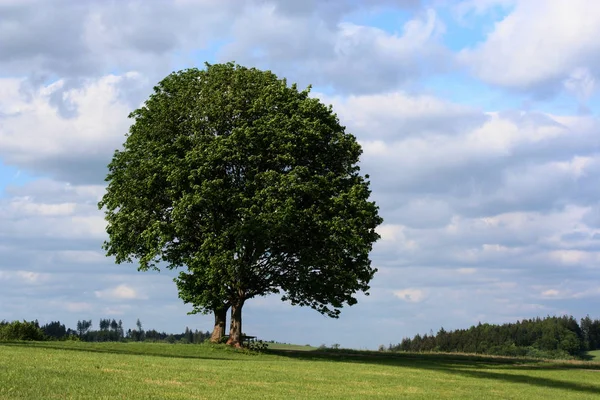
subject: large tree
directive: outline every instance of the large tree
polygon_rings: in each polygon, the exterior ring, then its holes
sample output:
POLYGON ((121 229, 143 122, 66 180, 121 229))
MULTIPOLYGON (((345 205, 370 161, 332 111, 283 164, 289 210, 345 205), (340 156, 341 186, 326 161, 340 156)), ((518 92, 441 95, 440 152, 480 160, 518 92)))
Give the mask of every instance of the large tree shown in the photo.
POLYGON ((249 298, 280 292, 283 299, 295 304, 311 307, 326 315, 337 317, 343 304, 356 304, 355 293, 368 291, 375 269, 370 266, 369 253, 378 236, 374 229, 382 222, 376 204, 370 200, 368 176, 361 176, 358 165, 361 148, 353 135, 347 133, 330 107, 309 96, 310 88, 301 91, 269 72, 228 63, 207 65, 204 70, 190 69, 173 73, 161 81, 145 104, 130 115, 134 120, 122 150, 116 151, 109 167, 107 191, 98 207, 105 209, 109 239, 104 245, 107 255, 115 256, 117 262, 139 262, 139 269, 184 268, 176 280, 181 298, 197 311, 215 313, 215 328, 228 308, 232 308, 229 344, 240 345, 242 332, 242 307, 249 298))

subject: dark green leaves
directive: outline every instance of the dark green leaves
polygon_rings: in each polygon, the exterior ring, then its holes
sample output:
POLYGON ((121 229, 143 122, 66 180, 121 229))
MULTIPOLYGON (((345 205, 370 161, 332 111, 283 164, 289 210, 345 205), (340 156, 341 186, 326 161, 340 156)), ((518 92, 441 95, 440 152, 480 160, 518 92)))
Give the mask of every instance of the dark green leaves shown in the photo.
POLYGON ((137 261, 143 270, 163 265, 169 268, 186 267, 176 281, 182 298, 198 311, 209 310, 234 298, 248 298, 280 291, 293 303, 312 307, 330 316, 336 316, 343 305, 355 303, 354 293, 366 290, 375 272, 368 257, 372 244, 379 238, 374 229, 382 222, 376 205, 369 200, 368 182, 361 176, 357 164, 362 150, 353 135, 347 134, 330 108, 277 78, 274 74, 230 64, 206 65, 206 70, 191 69, 173 73, 160 82, 142 108, 130 113, 133 123, 123 149, 115 153, 109 168, 107 192, 98 206, 105 208, 109 237, 104 249, 119 262, 137 261))

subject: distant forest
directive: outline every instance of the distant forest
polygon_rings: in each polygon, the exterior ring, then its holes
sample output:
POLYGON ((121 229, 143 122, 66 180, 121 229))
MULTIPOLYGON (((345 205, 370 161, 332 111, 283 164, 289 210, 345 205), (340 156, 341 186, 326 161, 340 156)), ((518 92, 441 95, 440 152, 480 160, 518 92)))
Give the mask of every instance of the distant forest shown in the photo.
POLYGON ((0 340, 73 340, 90 342, 127 341, 143 341, 177 343, 200 343, 210 338, 210 333, 186 328, 184 332, 177 334, 171 334, 154 330, 144 330, 141 322, 138 318, 135 329, 124 329, 121 320, 109 319, 100 319, 97 331, 93 329, 92 320, 82 320, 77 322, 76 329, 68 328, 58 320, 40 326, 38 321, 25 322, 15 321, 11 322, 5 321, 0 321, 0 340))
MULTIPOLYGON (((449 352, 562 359, 585 358, 587 351, 600 349, 600 319, 592 320, 588 315, 579 322, 572 316, 549 317, 530 319, 499 325, 480 323, 467 329, 447 331, 442 328, 435 334, 416 335, 412 338, 405 338, 397 345, 390 344, 387 350, 409 352, 449 352)), ((210 338, 210 333, 186 328, 184 332, 177 334, 171 334, 154 330, 144 330, 139 318, 136 323, 136 329, 124 329, 121 320, 100 319, 98 329, 94 331, 91 319, 78 321, 75 329, 68 328, 58 321, 40 325, 37 320, 29 322, 25 321, 0 321, 0 340, 73 340, 91 342, 126 341, 139 341, 181 343, 202 343, 210 338)), ((379 350, 386 350, 383 345, 379 350)))
POLYGON ((405 338, 398 344, 389 346, 389 351, 424 352, 448 352, 475 353, 491 355, 516 356, 552 358, 584 358, 587 351, 600 349, 600 320, 592 320, 588 315, 579 322, 571 316, 551 317, 530 319, 498 325, 480 323, 467 329, 462 329, 451 331, 446 331, 442 328, 435 334, 416 335, 412 338, 405 338))

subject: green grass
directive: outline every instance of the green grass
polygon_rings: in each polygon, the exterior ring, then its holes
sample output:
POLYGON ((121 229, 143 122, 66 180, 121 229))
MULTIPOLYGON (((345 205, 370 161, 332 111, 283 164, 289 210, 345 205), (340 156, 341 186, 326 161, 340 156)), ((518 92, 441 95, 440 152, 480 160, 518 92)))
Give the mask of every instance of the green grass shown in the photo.
POLYGON ((315 347, 308 345, 296 345, 292 344, 276 343, 268 343, 268 349, 271 350, 287 350, 306 351, 310 351, 317 350, 317 347, 315 347))
POLYGON ((142 343, 104 343, 48 342, 22 343, 0 343, 0 399, 175 399, 268 398, 329 399, 399 398, 422 399, 587 399, 600 398, 600 362, 557 362, 459 355, 421 354, 399 354, 351 351, 319 351, 271 350, 263 355, 206 345, 177 345, 142 343))
POLYGON ((600 350, 597 350, 593 351, 589 351, 587 355, 591 357, 591 360, 596 361, 600 361, 600 350))

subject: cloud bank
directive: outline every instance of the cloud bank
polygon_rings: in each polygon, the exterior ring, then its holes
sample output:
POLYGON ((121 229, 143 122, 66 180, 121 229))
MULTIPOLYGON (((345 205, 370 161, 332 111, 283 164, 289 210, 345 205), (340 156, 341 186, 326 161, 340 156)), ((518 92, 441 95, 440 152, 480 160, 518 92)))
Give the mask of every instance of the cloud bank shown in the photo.
POLYGON ((103 216, 96 205, 103 193, 107 163, 123 142, 130 122, 126 116, 150 95, 153 85, 172 70, 229 60, 271 70, 303 86, 314 84, 313 95, 332 105, 348 131, 356 135, 364 149, 360 168, 371 176, 373 195, 385 220, 371 258, 379 271, 372 283, 371 297, 361 296, 359 304, 343 311, 341 320, 329 320, 307 309, 293 308, 272 297, 251 300, 246 306, 245 328, 260 337, 290 342, 376 348, 428 330, 462 328, 479 321, 502 322, 540 315, 568 313, 580 317, 598 310, 600 269, 600 153, 597 84, 600 50, 596 44, 599 16, 592 1, 370 1, 257 1, 165 0, 148 4, 131 0, 121 2, 19 1, 0 0, 0 66, 0 285, 0 319, 60 320, 73 327, 78 319, 120 318, 131 327, 139 317, 147 328, 179 332, 185 327, 210 330, 211 316, 185 315, 191 310, 178 299, 171 272, 139 273, 133 265, 115 265, 100 249, 106 236, 103 216))

